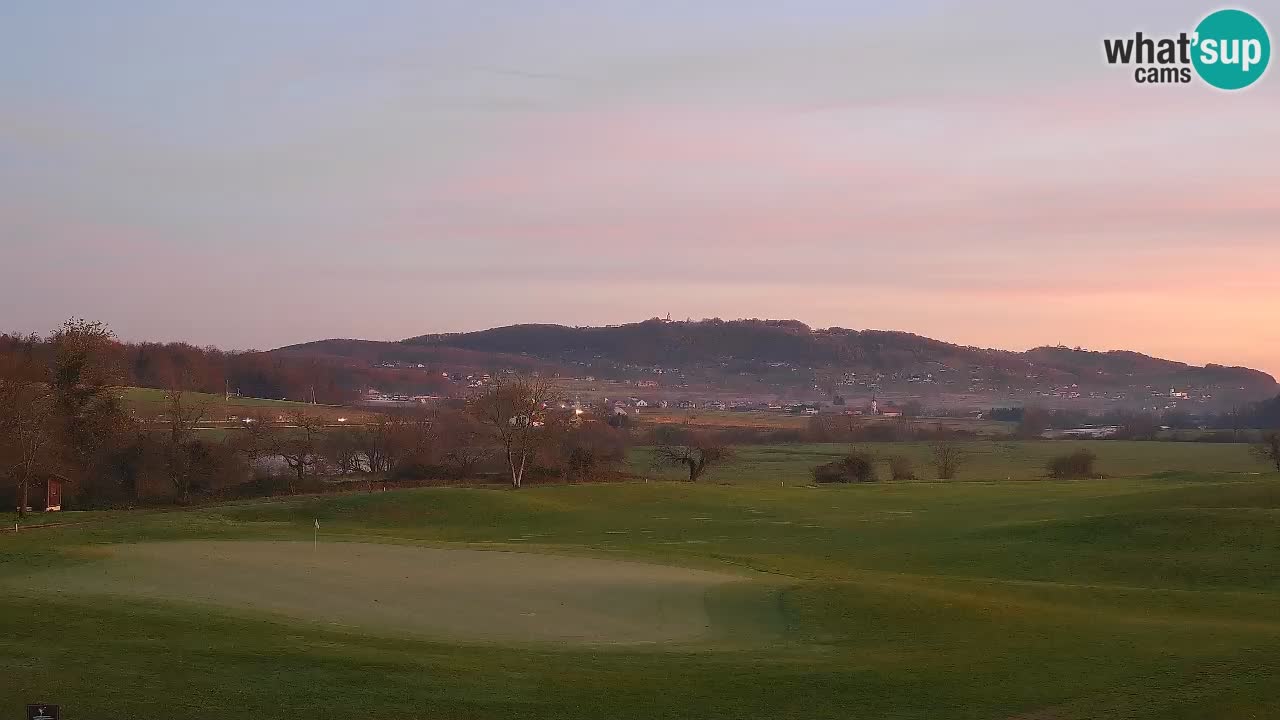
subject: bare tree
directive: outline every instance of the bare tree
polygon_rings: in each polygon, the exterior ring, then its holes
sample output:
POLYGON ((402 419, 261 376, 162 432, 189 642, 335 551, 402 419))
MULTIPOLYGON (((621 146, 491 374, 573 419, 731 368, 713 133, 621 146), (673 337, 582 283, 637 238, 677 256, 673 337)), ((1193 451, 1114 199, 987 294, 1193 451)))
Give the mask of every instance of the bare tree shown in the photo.
POLYGON ((393 423, 390 417, 381 414, 373 417, 355 429, 354 440, 371 473, 385 473, 391 471, 392 461, 393 423))
POLYGON ((1051 425, 1052 417, 1049 411, 1040 405, 1028 405, 1023 408, 1022 415, 1015 432, 1016 436, 1021 439, 1038 439, 1051 425))
POLYGON ((547 460, 568 482, 588 481, 596 478, 612 466, 625 460, 630 434, 627 430, 613 428, 609 424, 598 421, 582 421, 580 416, 572 414, 547 420, 553 438, 547 460))
POLYGON ((439 435, 438 440, 441 450, 441 460, 450 467, 458 478, 468 477, 474 473, 477 466, 492 454, 492 449, 487 442, 483 427, 472 416, 459 413, 449 413, 439 418, 439 435))
POLYGON ((409 461, 413 461, 424 464, 430 464, 434 462, 439 429, 434 414, 422 411, 410 411, 394 418, 389 428, 387 451, 387 462, 390 469, 396 465, 409 461))
POLYGON ((1232 442, 1239 442, 1241 430, 1243 429, 1244 421, 1241 410, 1236 406, 1233 406, 1227 413, 1228 422, 1232 431, 1232 442))
POLYGON ((967 458, 967 454, 957 443, 946 440, 941 440, 931 444, 932 462, 938 478, 946 480, 954 479, 967 458))
POLYGON ((178 502, 184 504, 189 501, 194 476, 201 469, 197 467, 196 456, 199 450, 195 436, 196 425, 204 418, 205 407, 187 401, 181 382, 175 382, 166 394, 166 405, 164 447, 165 472, 175 492, 178 502))
POLYGON ((342 475, 358 472, 364 469, 363 454, 360 449, 354 428, 338 428, 324 434, 320 446, 320 454, 342 475))
POLYGON ((1264 462, 1274 466, 1277 471, 1280 471, 1280 432, 1275 431, 1271 431, 1263 434, 1260 440, 1259 444, 1255 445, 1252 450, 1255 456, 1264 462))
POLYGON ((659 434, 654 456, 656 463, 679 466, 687 469, 689 482, 696 482, 710 469, 727 461, 732 458, 732 450, 713 433, 693 429, 688 427, 680 428, 669 427, 659 434))
POLYGON ((45 384, 30 382, 20 376, 0 375, 0 464, 16 481, 18 516, 24 516, 29 505, 29 489, 31 481, 39 469, 48 463, 55 448, 56 438, 55 415, 56 401, 45 384))
POLYGON ((544 405, 551 396, 553 387, 550 382, 536 377, 517 375, 499 375, 494 383, 471 399, 469 405, 474 416, 492 432, 494 439, 502 449, 510 472, 513 488, 520 488, 526 470, 534 459, 546 436, 543 431, 544 417, 544 405))
POLYGON ((305 480, 307 474, 318 462, 320 445, 324 430, 323 420, 318 416, 305 412, 295 412, 289 416, 286 427, 281 429, 276 435, 275 451, 293 472, 296 480, 290 482, 289 493, 296 493, 305 480))
POLYGON ((1117 422, 1118 428, 1115 435, 1116 439, 1137 440, 1155 440, 1160 430, 1160 424, 1157 418, 1153 413, 1146 411, 1123 411, 1118 413, 1117 422))
POLYGON ((255 467, 259 460, 275 452, 276 444, 274 422, 265 412, 257 412, 249 415, 243 419, 243 430, 238 434, 234 445, 236 449, 245 459, 251 468, 255 467))

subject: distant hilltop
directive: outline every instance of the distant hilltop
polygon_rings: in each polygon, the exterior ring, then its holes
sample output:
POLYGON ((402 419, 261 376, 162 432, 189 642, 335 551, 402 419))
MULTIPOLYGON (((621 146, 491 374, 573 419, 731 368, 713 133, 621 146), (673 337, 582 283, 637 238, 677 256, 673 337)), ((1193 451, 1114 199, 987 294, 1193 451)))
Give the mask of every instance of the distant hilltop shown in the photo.
POLYGON ((397 342, 327 340, 280 348, 272 353, 292 357, 310 357, 350 363, 419 364, 443 367, 543 367, 565 375, 625 379, 658 378, 657 386, 721 386, 763 394, 801 389, 831 396, 884 393, 943 398, 946 404, 1012 404, 1082 400, 1159 407, 1187 404, 1222 406, 1270 397, 1278 391, 1274 377, 1257 370, 1211 364, 1202 367, 1128 351, 1094 351, 1044 346, 1021 352, 962 346, 905 332, 840 328, 815 329, 795 320, 722 320, 674 321, 656 318, 641 322, 597 328, 528 323, 472 332, 424 335, 397 342))

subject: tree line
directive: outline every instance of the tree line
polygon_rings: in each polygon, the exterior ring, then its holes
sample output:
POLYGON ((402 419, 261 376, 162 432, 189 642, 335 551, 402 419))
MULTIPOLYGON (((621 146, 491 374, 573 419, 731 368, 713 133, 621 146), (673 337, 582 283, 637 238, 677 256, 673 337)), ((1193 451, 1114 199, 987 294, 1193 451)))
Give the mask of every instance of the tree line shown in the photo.
MULTIPOLYGON (((111 336, 96 349, 104 363, 115 369, 119 384, 166 389, 181 381, 188 390, 212 394, 236 393, 251 397, 298 400, 338 405, 353 401, 364 387, 375 386, 393 392, 427 392, 443 387, 446 383, 438 374, 417 370, 361 366, 257 351, 227 351, 212 347, 197 347, 186 343, 122 342, 111 336)), ((57 351, 57 332, 48 336, 15 334, 0 334, 0 363, 11 364, 28 357, 45 364, 52 362, 57 351)))
POLYGON ((350 427, 304 409, 279 417, 260 412, 244 417, 237 429, 211 428, 204 398, 193 393, 202 382, 183 372, 168 383, 163 409, 152 417, 135 417, 122 402, 120 386, 131 381, 124 366, 131 357, 104 324, 72 319, 47 337, 8 342, 0 360, 0 493, 7 487, 20 514, 31 506, 31 487, 51 476, 65 482, 70 506, 101 507, 153 502, 189 503, 203 498, 314 491, 357 483, 460 480, 478 477, 505 478, 516 488, 532 480, 588 481, 616 475, 630 443, 630 432, 553 406, 549 381, 508 375, 472 396, 460 409, 408 410, 373 415, 368 421, 350 427))
POLYGON ((1147 439, 1163 427, 1175 430, 1193 430, 1198 429, 1239 431, 1280 429, 1280 395, 1275 397, 1218 411, 1192 412, 1179 408, 1170 408, 1158 412, 1127 409, 1117 409, 1099 413, 1068 409, 1050 409, 1033 404, 1022 407, 992 408, 984 414, 988 419, 1018 423, 1021 435, 1037 434, 1049 429, 1066 429, 1090 424, 1116 426, 1128 439, 1147 439))

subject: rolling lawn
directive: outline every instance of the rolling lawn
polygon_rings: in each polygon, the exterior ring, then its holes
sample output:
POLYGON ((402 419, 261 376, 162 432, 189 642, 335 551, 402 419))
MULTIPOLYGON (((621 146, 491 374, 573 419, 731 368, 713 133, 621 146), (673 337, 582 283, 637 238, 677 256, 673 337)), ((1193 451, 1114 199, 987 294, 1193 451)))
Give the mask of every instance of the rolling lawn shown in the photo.
MULTIPOLYGON (((807 487, 807 468, 843 450, 832 446, 749 447, 705 484, 662 482, 497 489, 437 488, 247 502, 185 510, 87 514, 85 523, 0 534, 0 715, 18 715, 26 701, 58 702, 70 720, 111 717, 696 718, 1280 718, 1280 476, 1259 473, 1240 446, 1098 443, 1105 480, 1029 482, 1065 443, 976 444, 963 481, 807 487), (422 593, 421 611, 467 619, 488 606, 506 613, 495 627, 540 622, 523 610, 552 612, 532 578, 610 623, 653 607, 640 593, 624 602, 536 555, 520 573, 487 569, 471 590, 454 584, 437 596, 429 586, 443 560, 419 547, 545 554, 622 562, 617 569, 664 565, 738 579, 705 590, 706 633, 637 642, 630 622, 623 641, 553 642, 434 636, 438 617, 397 627, 358 619, 386 601, 399 613, 414 612, 414 593, 422 593), (267 599, 238 605, 226 595, 237 551, 260 576, 267 599), (336 604, 357 619, 337 625, 304 608, 309 591, 320 609, 336 604), (173 552, 182 547, 215 548, 222 566, 173 552), (312 551, 317 569, 303 573, 300 552, 312 551), (379 545, 397 545, 393 554, 360 555, 379 545), (321 525, 318 550, 310 548, 316 519, 321 525), (133 576, 111 570, 120 561, 133 576)), ((924 446, 893 446, 924 459, 924 446)), ((233 581, 253 587, 254 574, 233 581)))

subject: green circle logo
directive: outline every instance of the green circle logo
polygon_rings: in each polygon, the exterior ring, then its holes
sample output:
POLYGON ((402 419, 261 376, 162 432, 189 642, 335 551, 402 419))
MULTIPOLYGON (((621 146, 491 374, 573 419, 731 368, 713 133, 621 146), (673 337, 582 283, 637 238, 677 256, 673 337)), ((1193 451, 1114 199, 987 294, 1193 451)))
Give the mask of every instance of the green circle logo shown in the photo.
POLYGON ((1195 46, 1192 59, 1196 71, 1205 82, 1217 88, 1225 90, 1237 90, 1253 84, 1264 74, 1270 59, 1270 40, 1266 29, 1258 19, 1246 12, 1234 9, 1223 9, 1206 16, 1196 28, 1195 46))

